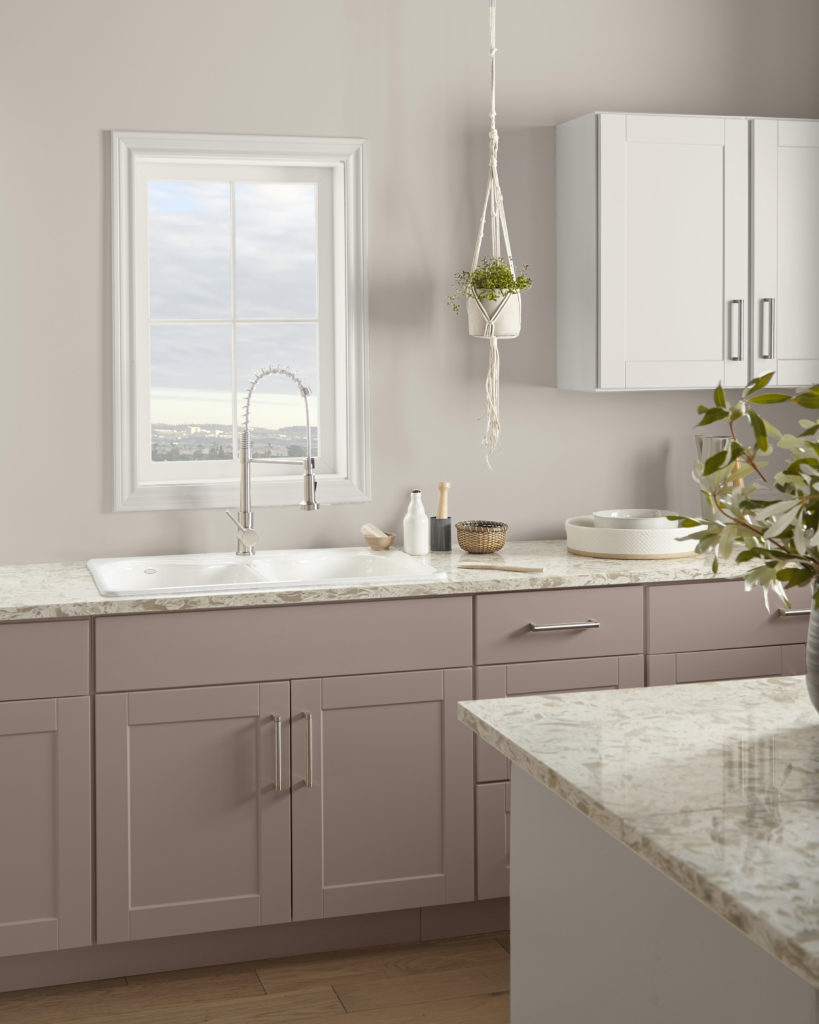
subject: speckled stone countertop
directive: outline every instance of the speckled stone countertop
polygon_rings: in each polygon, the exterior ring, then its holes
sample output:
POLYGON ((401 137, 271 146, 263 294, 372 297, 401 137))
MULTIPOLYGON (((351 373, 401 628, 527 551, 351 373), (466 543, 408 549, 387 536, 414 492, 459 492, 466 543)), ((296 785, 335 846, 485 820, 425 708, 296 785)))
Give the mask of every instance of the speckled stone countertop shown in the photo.
MULTIPOLYGON (((309 587, 191 595, 113 598, 101 596, 84 562, 0 566, 0 621, 91 616, 114 614, 343 601, 630 584, 712 579, 710 566, 699 557, 652 560, 616 560, 579 557, 568 553, 565 540, 508 542, 498 554, 474 556, 458 551, 425 555, 423 561, 446 573, 447 579, 406 583, 363 584, 358 586, 331 584, 309 587), (535 574, 456 569, 461 560, 543 567, 544 572, 535 574)), ((730 562, 721 565, 719 577, 730 578, 741 575, 730 562)))
POLYGON ((819 986, 819 716, 812 708, 801 676, 599 692, 463 702, 458 716, 486 741, 736 927, 814 986, 819 986))

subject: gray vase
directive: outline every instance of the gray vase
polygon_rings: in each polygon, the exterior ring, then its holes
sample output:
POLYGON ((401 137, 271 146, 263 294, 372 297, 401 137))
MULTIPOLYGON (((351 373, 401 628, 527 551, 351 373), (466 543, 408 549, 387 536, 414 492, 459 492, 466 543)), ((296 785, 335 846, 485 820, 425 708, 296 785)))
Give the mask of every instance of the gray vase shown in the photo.
POLYGON ((806 680, 809 697, 815 708, 819 711, 819 610, 813 607, 809 619, 809 624, 807 642, 807 665, 806 680))

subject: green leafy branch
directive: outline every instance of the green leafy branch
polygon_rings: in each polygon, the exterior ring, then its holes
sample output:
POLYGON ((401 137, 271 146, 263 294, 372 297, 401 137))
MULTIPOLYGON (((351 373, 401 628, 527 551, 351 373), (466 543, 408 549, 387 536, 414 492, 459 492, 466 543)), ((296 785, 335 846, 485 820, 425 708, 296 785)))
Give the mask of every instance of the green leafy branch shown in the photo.
POLYGON ((485 256, 474 270, 458 272, 455 276, 456 287, 453 294, 448 297, 448 303, 457 315, 460 310, 460 303, 466 298, 471 297, 493 302, 508 294, 519 292, 531 286, 532 280, 526 273, 529 264, 523 266, 522 273, 515 275, 503 258, 485 256))
MULTIPOLYGON (((695 465, 694 478, 715 514, 713 518, 698 519, 675 517, 683 527, 705 527, 691 537, 697 540, 697 552, 713 552, 712 571, 717 572, 720 559, 726 559, 740 546, 736 559, 737 564, 754 563, 745 573, 746 588, 761 584, 767 592, 773 590, 787 602, 785 590, 811 583, 815 586, 819 572, 819 419, 801 419, 799 435, 783 434, 760 414, 757 407, 792 402, 805 409, 819 409, 819 385, 791 394, 763 391, 773 377, 772 373, 750 380, 736 403, 730 405, 721 384, 715 389, 712 406, 699 405, 700 427, 727 420, 729 446, 695 465), (768 464, 759 457, 771 455, 775 447, 786 453, 787 465, 768 482, 763 472, 768 464), (749 425, 752 443, 742 443, 735 427, 742 422, 749 425)), ((814 605, 819 608, 819 588, 815 588, 814 605)))

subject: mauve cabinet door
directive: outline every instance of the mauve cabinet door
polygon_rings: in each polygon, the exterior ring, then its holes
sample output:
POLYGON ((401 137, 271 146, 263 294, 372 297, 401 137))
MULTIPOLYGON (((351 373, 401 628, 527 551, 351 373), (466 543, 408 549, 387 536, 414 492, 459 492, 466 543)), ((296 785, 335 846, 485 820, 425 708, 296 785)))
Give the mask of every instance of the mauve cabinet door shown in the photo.
POLYGON ((476 837, 477 895, 479 900, 509 897, 510 833, 510 782, 492 782, 477 785, 476 790, 476 837))
POLYGON ((474 900, 474 840, 472 736, 456 719, 456 704, 472 695, 472 669, 462 668, 294 681, 292 693, 293 811, 293 919, 300 920, 469 901, 474 900))
POLYGON ((290 827, 288 751, 289 683, 281 682, 220 687, 101 695, 97 697, 97 820, 98 942, 104 943, 276 923, 290 919, 290 827), (281 750, 276 745, 281 722, 281 750))
POLYGON ((13 955, 91 945, 91 789, 90 700, 87 696, 53 699, 0 702, 0 955, 13 955))

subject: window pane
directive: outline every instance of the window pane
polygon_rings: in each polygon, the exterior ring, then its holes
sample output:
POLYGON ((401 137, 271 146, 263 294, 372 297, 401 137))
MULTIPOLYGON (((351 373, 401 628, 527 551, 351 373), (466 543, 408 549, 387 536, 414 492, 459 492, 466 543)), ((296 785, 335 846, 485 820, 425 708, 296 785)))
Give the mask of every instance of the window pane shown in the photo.
POLYGON ((154 325, 151 330, 151 436, 153 461, 181 461, 224 460, 233 458, 231 329, 229 325, 188 324, 184 325, 154 325))
POLYGON ((236 245, 236 309, 239 319, 271 318, 276 319, 314 319, 317 314, 317 236, 315 183, 236 183, 235 188, 236 245))
MULTIPOLYGON (((243 400, 249 381, 258 370, 270 364, 290 368, 311 391, 309 401, 313 445, 312 454, 318 456, 319 423, 318 418, 318 331, 316 324, 238 324, 237 329, 237 385, 239 393, 239 416, 243 415, 243 400)), ((251 411, 251 437, 254 454, 260 457, 306 456, 306 437, 304 401, 293 381, 282 375, 273 375, 260 382, 254 392, 251 411)))
POLYGON ((151 181, 148 186, 148 219, 150 300, 150 316, 155 319, 208 318, 223 318, 231 316, 230 245, 231 247, 230 185, 224 182, 151 181))

